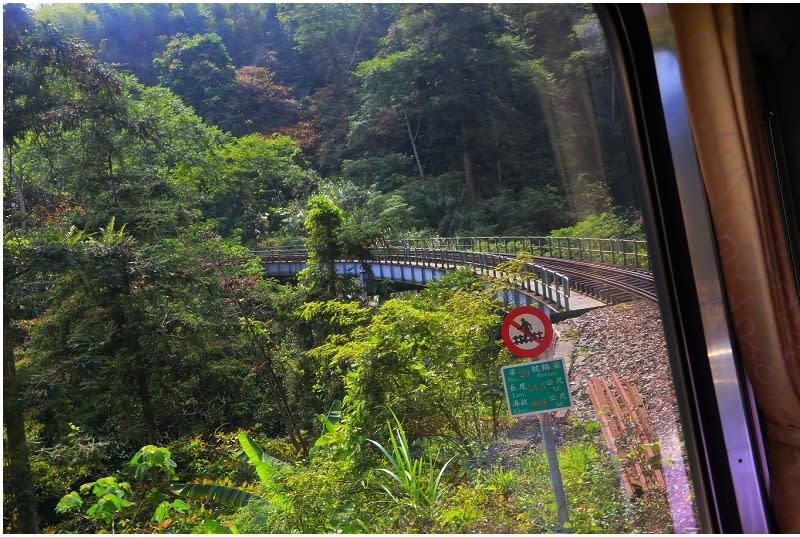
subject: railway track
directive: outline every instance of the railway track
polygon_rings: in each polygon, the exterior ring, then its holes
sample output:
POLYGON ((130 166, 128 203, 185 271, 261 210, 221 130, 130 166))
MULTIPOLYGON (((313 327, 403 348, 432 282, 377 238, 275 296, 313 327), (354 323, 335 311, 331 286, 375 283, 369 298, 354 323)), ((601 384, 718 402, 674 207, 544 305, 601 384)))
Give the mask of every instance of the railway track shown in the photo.
MULTIPOLYGON (((537 265, 569 278, 570 288, 580 293, 610 304, 622 303, 637 299, 643 299, 653 302, 658 302, 653 275, 649 270, 626 267, 604 263, 565 259, 542 256, 534 256, 533 261, 537 265)), ((459 256, 472 264, 494 267, 500 262, 512 259, 514 255, 493 253, 485 254, 478 254, 471 252, 450 252, 444 257, 456 260, 459 256)))
MULTIPOLYGON (((569 278, 570 288, 580 293, 610 304, 627 302, 637 299, 642 299, 654 302, 658 301, 653 274, 649 270, 602 263, 543 256, 533 256, 534 264, 569 278)), ((496 267, 499 262, 510 260, 515 255, 492 253, 480 253, 457 251, 438 251, 440 256, 453 261, 464 260, 473 265, 481 265, 485 267, 496 267)))
POLYGON ((556 271, 570 278, 570 287, 576 291, 612 304, 630 301, 634 299, 643 299, 654 302, 658 301, 652 272, 647 270, 628 268, 613 265, 545 257, 534 257, 536 263, 556 271))

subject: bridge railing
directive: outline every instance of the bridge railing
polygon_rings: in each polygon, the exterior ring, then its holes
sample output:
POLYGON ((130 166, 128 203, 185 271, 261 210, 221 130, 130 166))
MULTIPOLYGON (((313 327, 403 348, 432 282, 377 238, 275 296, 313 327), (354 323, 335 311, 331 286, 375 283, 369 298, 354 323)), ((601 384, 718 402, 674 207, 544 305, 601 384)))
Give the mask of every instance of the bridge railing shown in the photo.
MULTIPOLYGON (((538 256, 614 264, 629 267, 648 269, 650 265, 646 241, 639 240, 559 237, 486 237, 427 238, 394 240, 384 242, 385 247, 411 248, 433 250, 461 250, 512 255, 525 252, 538 256)), ((263 255, 277 256, 276 259, 285 260, 304 259, 305 249, 301 246, 271 248, 258 253, 263 255)))
POLYGON ((650 265, 646 241, 642 240, 586 238, 522 236, 518 237, 484 237, 427 238, 394 240, 387 244, 404 247, 456 250, 465 250, 513 255, 523 252, 528 252, 535 256, 551 257, 613 264, 628 267, 648 269, 650 265))
MULTIPOLYGON (((499 263, 504 262, 522 252, 527 252, 537 256, 613 264, 633 268, 648 269, 650 264, 646 241, 637 240, 560 237, 517 236, 507 237, 481 236, 483 237, 468 237, 404 239, 384 241, 373 249, 373 260, 442 268, 461 266, 469 266, 476 272, 501 280, 508 280, 508 276, 497 268, 499 263)), ((568 277, 537 264, 528 264, 531 278, 517 285, 528 291, 568 309, 570 281, 568 277)), ((267 263, 305 262, 307 253, 303 246, 274 247, 256 252, 267 263)))
POLYGON ((307 249, 303 246, 290 246, 286 247, 271 247, 253 251, 253 253, 261 257, 262 261, 266 263, 293 262, 305 262, 307 258, 307 249))
MULTIPOLYGON (((423 247, 412 246, 411 243, 396 243, 374 249, 373 253, 378 261, 384 260, 395 263, 412 264, 436 268, 445 268, 468 267, 478 273, 495 279, 508 281, 509 276, 497 266, 508 261, 510 256, 496 253, 444 248, 445 244, 438 245, 428 244, 423 247)), ((542 266, 528 263, 529 277, 512 285, 545 298, 563 308, 568 309, 569 305, 570 287, 569 277, 542 266)))
MULTIPOLYGON (((510 276, 499 268, 500 264, 509 261, 514 252, 481 251, 466 247, 462 244, 447 240, 439 242, 431 241, 423 243, 415 241, 393 241, 372 249, 372 261, 406 265, 413 265, 446 270, 461 267, 471 268, 475 272, 502 281, 510 281, 510 276)), ((514 282, 512 286, 539 296, 565 309, 569 309, 570 283, 569 277, 542 266, 531 263, 526 265, 529 274, 520 281, 514 282)), ((253 252, 261 257, 264 263, 297 263, 306 261, 307 252, 305 248, 293 246, 270 248, 253 252)), ((339 261, 359 261, 343 259, 339 261)))

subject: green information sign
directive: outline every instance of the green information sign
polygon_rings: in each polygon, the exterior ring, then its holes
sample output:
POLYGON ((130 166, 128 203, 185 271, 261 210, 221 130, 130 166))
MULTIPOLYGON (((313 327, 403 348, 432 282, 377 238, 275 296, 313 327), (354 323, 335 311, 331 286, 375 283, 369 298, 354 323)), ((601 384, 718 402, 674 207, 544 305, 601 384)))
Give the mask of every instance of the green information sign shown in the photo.
POLYGON ((506 366, 501 368, 501 375, 506 395, 506 401, 510 412, 512 416, 541 413, 571 407, 572 401, 563 357, 553 359, 506 366))

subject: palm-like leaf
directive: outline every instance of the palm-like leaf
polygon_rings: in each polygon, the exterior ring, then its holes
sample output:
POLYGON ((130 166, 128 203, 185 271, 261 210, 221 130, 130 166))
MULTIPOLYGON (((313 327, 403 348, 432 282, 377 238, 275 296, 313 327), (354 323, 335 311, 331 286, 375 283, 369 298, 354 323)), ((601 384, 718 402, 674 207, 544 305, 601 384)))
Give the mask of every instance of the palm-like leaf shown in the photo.
POLYGON ((266 454, 261 447, 244 432, 238 434, 238 439, 244 452, 247 456, 249 461, 254 467, 263 485, 268 488, 273 484, 275 468, 273 463, 279 460, 266 454))
MULTIPOLYGON (((242 489, 220 485, 212 484, 185 483, 171 485, 170 490, 174 493, 183 497, 202 500, 209 500, 228 507, 239 508, 256 498, 261 498, 262 496, 242 489)), ((237 436, 244 454, 255 468, 258 475, 266 489, 272 492, 270 502, 281 504, 285 500, 284 496, 278 493, 275 477, 275 466, 287 464, 265 453, 261 447, 245 433, 243 432, 237 436)))
POLYGON ((180 496, 193 499, 205 500, 209 500, 227 507, 239 508, 245 505, 250 501, 258 497, 256 494, 237 488, 211 484, 185 483, 187 484, 174 484, 170 486, 170 490, 174 493, 180 496))

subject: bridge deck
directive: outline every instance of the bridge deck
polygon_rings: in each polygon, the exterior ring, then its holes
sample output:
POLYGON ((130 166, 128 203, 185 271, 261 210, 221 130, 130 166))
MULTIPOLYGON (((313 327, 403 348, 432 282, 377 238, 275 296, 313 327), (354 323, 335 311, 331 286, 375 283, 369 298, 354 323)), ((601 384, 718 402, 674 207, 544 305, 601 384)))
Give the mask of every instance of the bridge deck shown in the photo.
POLYGON ((606 306, 605 302, 600 301, 581 293, 572 290, 570 295, 568 311, 572 312, 592 309, 600 307, 606 306))
MULTIPOLYGON (((351 275, 355 277, 370 277, 374 279, 388 279, 394 281, 419 285, 441 278, 445 273, 465 267, 479 274, 485 269, 471 265, 462 265, 454 263, 428 262, 424 265, 410 262, 398 261, 373 261, 368 262, 369 273, 363 274, 363 265, 357 261, 340 261, 336 263, 337 273, 351 275)), ((562 291, 553 287, 543 288, 543 282, 531 278, 524 287, 508 290, 500 295, 501 300, 507 303, 518 305, 536 304, 548 311, 552 316, 569 312, 576 312, 606 306, 603 302, 573 290, 568 290, 565 298, 562 291), (550 297, 543 296, 543 293, 549 293, 550 297), (537 289, 542 292, 531 291, 537 289)), ((305 262, 300 260, 282 261, 265 260, 263 264, 267 275, 292 275, 305 268, 305 262)))

